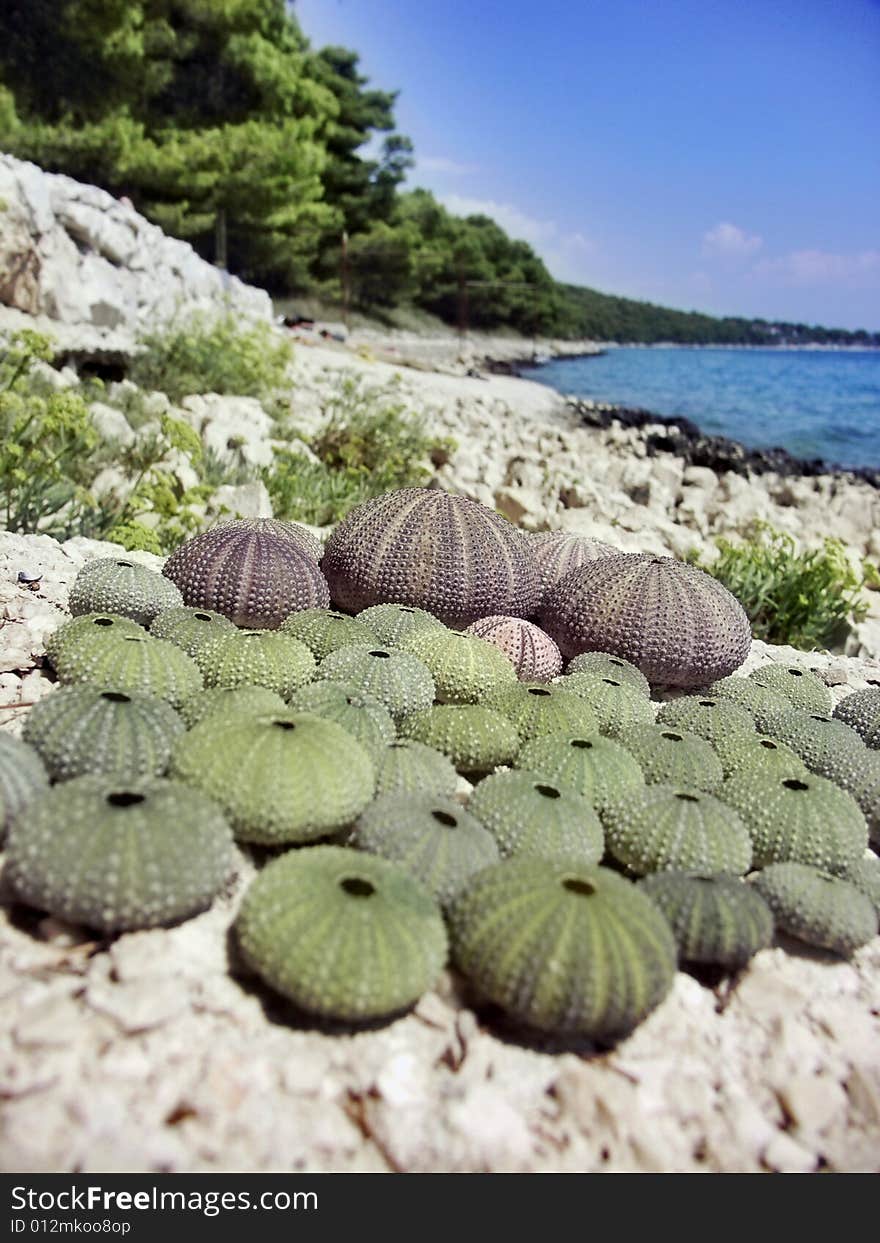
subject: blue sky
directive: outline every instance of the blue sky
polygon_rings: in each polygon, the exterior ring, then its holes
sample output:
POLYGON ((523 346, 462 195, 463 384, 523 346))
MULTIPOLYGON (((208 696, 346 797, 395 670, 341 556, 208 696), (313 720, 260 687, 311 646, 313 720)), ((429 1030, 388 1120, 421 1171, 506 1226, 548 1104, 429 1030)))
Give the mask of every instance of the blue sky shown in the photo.
POLYGON ((297 0, 293 12, 315 46, 335 43, 356 49, 373 86, 398 90, 397 129, 413 138, 419 160, 409 183, 428 187, 454 212, 483 211, 536 248, 555 276, 603 290, 690 309, 880 330, 880 0, 485 0, 297 0))

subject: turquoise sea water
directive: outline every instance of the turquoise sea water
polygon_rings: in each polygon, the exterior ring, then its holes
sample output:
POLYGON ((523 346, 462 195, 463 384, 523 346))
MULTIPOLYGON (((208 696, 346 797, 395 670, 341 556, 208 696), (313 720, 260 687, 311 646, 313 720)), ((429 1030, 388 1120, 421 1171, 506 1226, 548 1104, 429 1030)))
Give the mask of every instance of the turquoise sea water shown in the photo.
POLYGON ((880 351, 822 352, 752 349, 654 347, 650 348, 613 348, 601 357, 553 361, 522 373, 563 393, 631 407, 639 407, 664 416, 686 416, 708 434, 726 436, 752 448, 782 447, 798 458, 818 458, 850 468, 880 468, 880 351))

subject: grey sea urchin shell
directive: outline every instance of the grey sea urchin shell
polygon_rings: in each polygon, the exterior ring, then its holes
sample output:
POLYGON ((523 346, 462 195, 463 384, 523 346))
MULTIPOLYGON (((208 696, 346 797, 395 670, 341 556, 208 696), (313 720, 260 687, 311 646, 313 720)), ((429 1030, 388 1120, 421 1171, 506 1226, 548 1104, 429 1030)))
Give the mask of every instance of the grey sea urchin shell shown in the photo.
POLYGON ((128 617, 142 625, 148 625, 160 611, 183 604, 180 591, 162 575, 144 566, 121 557, 110 557, 87 562, 78 573, 69 595, 69 609, 74 616, 102 612, 106 612, 128 617))

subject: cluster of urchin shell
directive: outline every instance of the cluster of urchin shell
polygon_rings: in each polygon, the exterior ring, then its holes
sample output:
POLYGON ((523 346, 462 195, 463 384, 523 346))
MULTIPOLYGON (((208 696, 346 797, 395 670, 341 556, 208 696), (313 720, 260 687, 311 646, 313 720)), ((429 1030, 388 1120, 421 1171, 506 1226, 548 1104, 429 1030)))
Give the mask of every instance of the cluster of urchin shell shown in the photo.
POLYGON ((629 1031, 664 998, 679 960, 739 969, 779 931, 846 956, 876 934, 880 864, 867 845, 880 831, 880 688, 856 692, 834 712, 824 683, 803 667, 769 666, 746 678, 735 675, 749 651, 750 627, 738 601, 710 576, 671 558, 628 554, 560 532, 529 536, 475 501, 432 489, 407 489, 370 500, 340 524, 324 547, 295 524, 266 520, 227 522, 181 545, 159 575, 123 558, 91 562, 70 592, 73 618, 50 637, 46 652, 61 687, 30 711, 22 740, 0 735, 0 825, 8 825, 6 873, 20 900, 107 934, 165 924, 203 911, 228 883, 239 849, 262 848, 235 925, 243 960, 263 980, 305 1012, 355 1022, 390 1016, 415 1003, 450 959, 475 994, 530 1028, 609 1041, 629 1031), (657 686, 687 692, 659 707, 650 697, 657 686))

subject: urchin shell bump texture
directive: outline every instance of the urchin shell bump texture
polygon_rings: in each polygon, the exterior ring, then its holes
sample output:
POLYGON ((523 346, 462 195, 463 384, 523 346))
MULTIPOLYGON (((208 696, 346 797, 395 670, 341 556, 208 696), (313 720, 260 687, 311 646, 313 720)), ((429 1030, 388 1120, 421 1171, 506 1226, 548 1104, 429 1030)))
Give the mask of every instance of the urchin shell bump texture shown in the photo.
POLYGON ((601 823, 590 803, 572 787, 550 782, 533 773, 522 770, 509 770, 491 774, 477 785, 468 803, 468 809, 492 834, 503 857, 526 855, 552 859, 569 858, 587 866, 599 863, 604 852, 604 837, 601 823))
POLYGON ((144 630, 137 633, 123 633, 114 629, 107 638, 99 631, 65 644, 58 653, 56 664, 58 679, 63 684, 87 684, 103 690, 125 692, 134 691, 155 696, 177 706, 203 687, 203 679, 198 667, 188 655, 170 641, 152 638, 144 630))
POLYGON ((599 730, 595 712, 589 704, 560 685, 549 685, 539 683, 515 683, 511 688, 503 688, 487 697, 487 705, 505 716, 513 723, 524 742, 533 738, 562 733, 569 734, 580 733, 591 734, 599 730))
POLYGON ((70 592, 69 601, 70 612, 75 615, 105 612, 126 616, 146 627, 161 610, 181 605, 183 601, 177 587, 160 574, 144 566, 122 558, 110 557, 87 562, 79 572, 70 592))
POLYGON ((87 775, 56 786, 32 805, 27 816, 18 819, 10 832, 5 871, 16 894, 26 902, 53 915, 109 933, 163 925, 192 915, 206 907, 225 881, 233 865, 232 835, 216 803, 180 783, 152 777, 119 782, 115 777, 87 775))
POLYGON ((206 689, 187 699, 180 705, 179 713, 187 728, 191 728, 205 718, 216 714, 227 716, 256 715, 286 710, 286 703, 277 693, 266 688, 252 685, 243 685, 230 688, 221 687, 206 689))
POLYGON ((46 656, 53 668, 57 666, 58 655, 65 647, 76 643, 81 639, 101 635, 108 637, 112 634, 116 637, 121 634, 134 634, 142 637, 146 632, 140 624, 129 618, 116 614, 98 612, 81 615, 68 621, 47 636, 45 643, 46 656))
POLYGON ((732 808, 706 792, 693 788, 657 784, 648 786, 627 795, 603 811, 607 848, 617 860, 638 875, 667 870, 692 871, 710 875, 725 872, 741 876, 752 863, 752 844, 746 827, 732 808))
POLYGON ((34 705, 25 721, 24 736, 40 753, 54 780, 65 780, 91 773, 115 774, 120 777, 160 776, 167 768, 175 738, 184 731, 184 723, 172 707, 163 700, 135 692, 102 691, 83 686, 61 687, 34 705))
POLYGON ((369 644, 357 644, 338 649, 319 662, 317 678, 349 684, 372 696, 384 705, 395 720, 431 705, 434 699, 435 689, 433 678, 426 666, 411 653, 369 644))
POLYGON ((754 720, 756 728, 764 734, 772 736, 777 722, 791 711, 793 706, 790 700, 777 691, 761 685, 750 678, 734 674, 718 680, 707 687, 703 693, 708 698, 716 698, 731 702, 750 713, 754 720))
POLYGON ((746 709, 731 701, 710 696, 689 695, 664 703, 657 715, 656 723, 665 727, 684 729, 702 738, 714 747, 726 744, 734 736, 754 736, 756 731, 753 717, 746 709))
POLYGON ((845 957, 874 937, 877 931, 877 915, 869 897, 852 884, 806 864, 795 862, 773 864, 752 876, 750 880, 772 910, 778 928, 811 945, 826 949, 845 957))
POLYGON ((425 609, 448 625, 465 626, 481 617, 499 613, 528 617, 535 611, 540 591, 537 563, 527 537, 505 519, 477 501, 437 489, 407 488, 379 496, 354 509, 336 528, 327 543, 322 563, 336 606, 355 613, 377 604, 393 602, 425 609))
POLYGON ((880 749, 880 687, 871 686, 848 695, 838 703, 833 713, 834 718, 844 722, 856 731, 867 746, 873 749, 880 749))
POLYGON ((749 678, 759 685, 783 695, 796 707, 804 711, 830 714, 832 707, 830 692, 823 682, 810 669, 797 665, 773 663, 760 667, 749 674, 749 678))
POLYGON ((865 855, 848 869, 842 878, 854 885, 871 900, 876 913, 880 916, 880 858, 875 854, 871 853, 865 855))
POLYGON ((150 625, 150 633, 152 637, 165 639, 174 643, 191 656, 205 643, 213 639, 218 632, 235 630, 234 623, 222 615, 212 610, 181 606, 164 610, 157 615, 150 625))
POLYGON ((533 739, 523 745, 517 757, 517 766, 551 781, 571 786, 593 806, 601 810, 627 793, 644 785, 644 778, 639 764, 623 746, 598 734, 574 734, 550 735, 533 739))
POLYGON ((273 691, 283 698, 288 698, 313 678, 316 670, 315 659, 305 644, 285 633, 275 631, 234 629, 228 632, 219 630, 213 639, 202 644, 195 652, 194 659, 202 673, 206 686, 231 688, 246 685, 256 685, 273 691))
POLYGON ((458 774, 449 757, 433 747, 411 739, 398 739, 389 743, 377 764, 376 795, 408 793, 450 797, 455 793, 458 781, 458 774))
POLYGON ((642 691, 624 681, 605 675, 582 672, 566 675, 556 684, 579 697, 593 709, 600 733, 617 738, 626 730, 636 725, 652 724, 654 720, 654 711, 652 703, 642 691))
POLYGON ((474 621, 467 629, 467 633, 473 635, 493 644, 510 660, 519 679, 523 681, 548 682, 561 673, 563 664, 561 654, 554 641, 534 624, 523 619, 501 615, 494 615, 474 621))
POLYGON ((562 530, 529 533, 529 539, 538 564, 543 594, 547 592, 569 573, 591 562, 610 555, 619 555, 619 550, 601 541, 562 530))
POLYGON ((853 798, 830 781, 814 775, 787 777, 744 770, 731 774, 717 794, 740 815, 752 838, 754 865, 759 868, 777 862, 795 862, 812 865, 836 873, 843 872, 863 855, 868 839, 865 818, 853 798))
POLYGON ((618 736, 618 740, 635 758, 642 770, 647 783, 654 784, 658 783, 691 786, 711 792, 724 780, 721 761, 707 741, 689 732, 662 725, 649 724, 632 727, 618 736))
POLYGON ((566 576, 547 594, 536 619, 558 644, 566 658, 588 650, 598 650, 621 656, 636 665, 650 682, 685 687, 701 686, 735 671, 749 654, 751 636, 748 620, 740 603, 720 582, 692 566, 672 558, 641 554, 620 554, 599 559, 566 576))
POLYGON ((517 685, 516 673, 510 660, 494 645, 468 633, 446 629, 426 629, 412 632, 400 642, 400 650, 411 653, 429 669, 435 684, 435 697, 439 702, 476 703, 485 699, 495 691, 504 687, 517 685))
POLYGON ((611 678, 626 684, 643 693, 645 697, 650 697, 650 686, 646 677, 635 665, 619 656, 599 651, 587 651, 575 656, 567 663, 566 674, 585 673, 601 677, 611 678))
POLYGON ((442 905, 448 904, 474 874, 499 860, 499 852, 495 840, 485 827, 454 799, 404 793, 387 795, 375 800, 358 818, 351 837, 351 845, 400 864, 428 889, 442 905))
POLYGON ((224 809, 238 839, 269 845, 311 842, 351 823, 372 799, 375 786, 374 767, 365 749, 337 723, 307 713, 283 712, 242 718, 209 716, 176 742, 171 767, 172 774, 213 798, 224 809))
POLYGON ((406 605, 388 603, 371 606, 358 614, 357 620, 370 628, 381 646, 397 647, 404 637, 413 631, 423 629, 438 629, 443 627, 443 622, 425 610, 406 605))
POLYGON ((793 709, 777 722, 772 735, 788 746, 799 756, 810 771, 833 781, 845 788, 858 779, 869 753, 857 732, 842 721, 826 715, 793 709))
POLYGON ((217 611, 239 626, 251 629, 275 629, 294 611, 329 605, 329 590, 315 558, 312 537, 289 524, 272 519, 241 519, 221 524, 186 541, 168 558, 162 573, 180 588, 185 605, 217 611))
POLYGON ((767 735, 735 732, 726 738, 717 738, 715 742, 715 753, 721 764, 725 778, 741 771, 747 771, 781 777, 804 777, 809 771, 803 761, 789 746, 777 739, 767 735))
POLYGON ((33 747, 20 739, 8 734, 0 733, 0 841, 2 841, 11 822, 26 806, 48 788, 49 780, 43 761, 33 747))
POLYGON ((774 922, 771 910, 755 888, 727 875, 701 876, 678 872, 663 872, 647 876, 639 882, 639 888, 650 896, 664 914, 675 936, 680 959, 686 962, 718 964, 728 969, 739 969, 760 950, 773 944, 774 922))
POLYGON ((514 725, 500 713, 481 705, 461 705, 447 704, 433 706, 405 717, 398 726, 401 737, 421 742, 438 750, 448 756, 457 769, 465 773, 489 771, 498 765, 511 763, 516 755, 520 745, 520 738, 514 725))
POLYGON ((290 709, 311 713, 337 723, 362 745, 376 765, 380 764, 388 744, 397 736, 394 723, 387 709, 377 700, 368 694, 345 684, 324 680, 308 684, 290 698, 290 709))
POLYGON ((357 619, 330 609, 311 608, 292 614, 283 623, 281 629, 305 644, 318 662, 331 652, 345 646, 369 644, 378 645, 378 636, 365 624, 357 619))
POLYGON ((581 866, 574 861, 511 858, 478 874, 451 907, 449 918, 454 963, 481 993, 522 1023, 539 1030, 605 1039, 621 1036, 637 1025, 666 995, 674 978, 676 951, 670 927, 656 905, 631 882, 607 869, 581 866))
POLYGON ((411 1006, 434 983, 446 960, 447 940, 440 909, 427 891, 400 866, 383 859, 334 846, 321 846, 285 854, 265 867, 246 892, 235 930, 245 960, 267 984, 303 1010, 328 1018, 354 1022, 381 1018, 411 1006))

